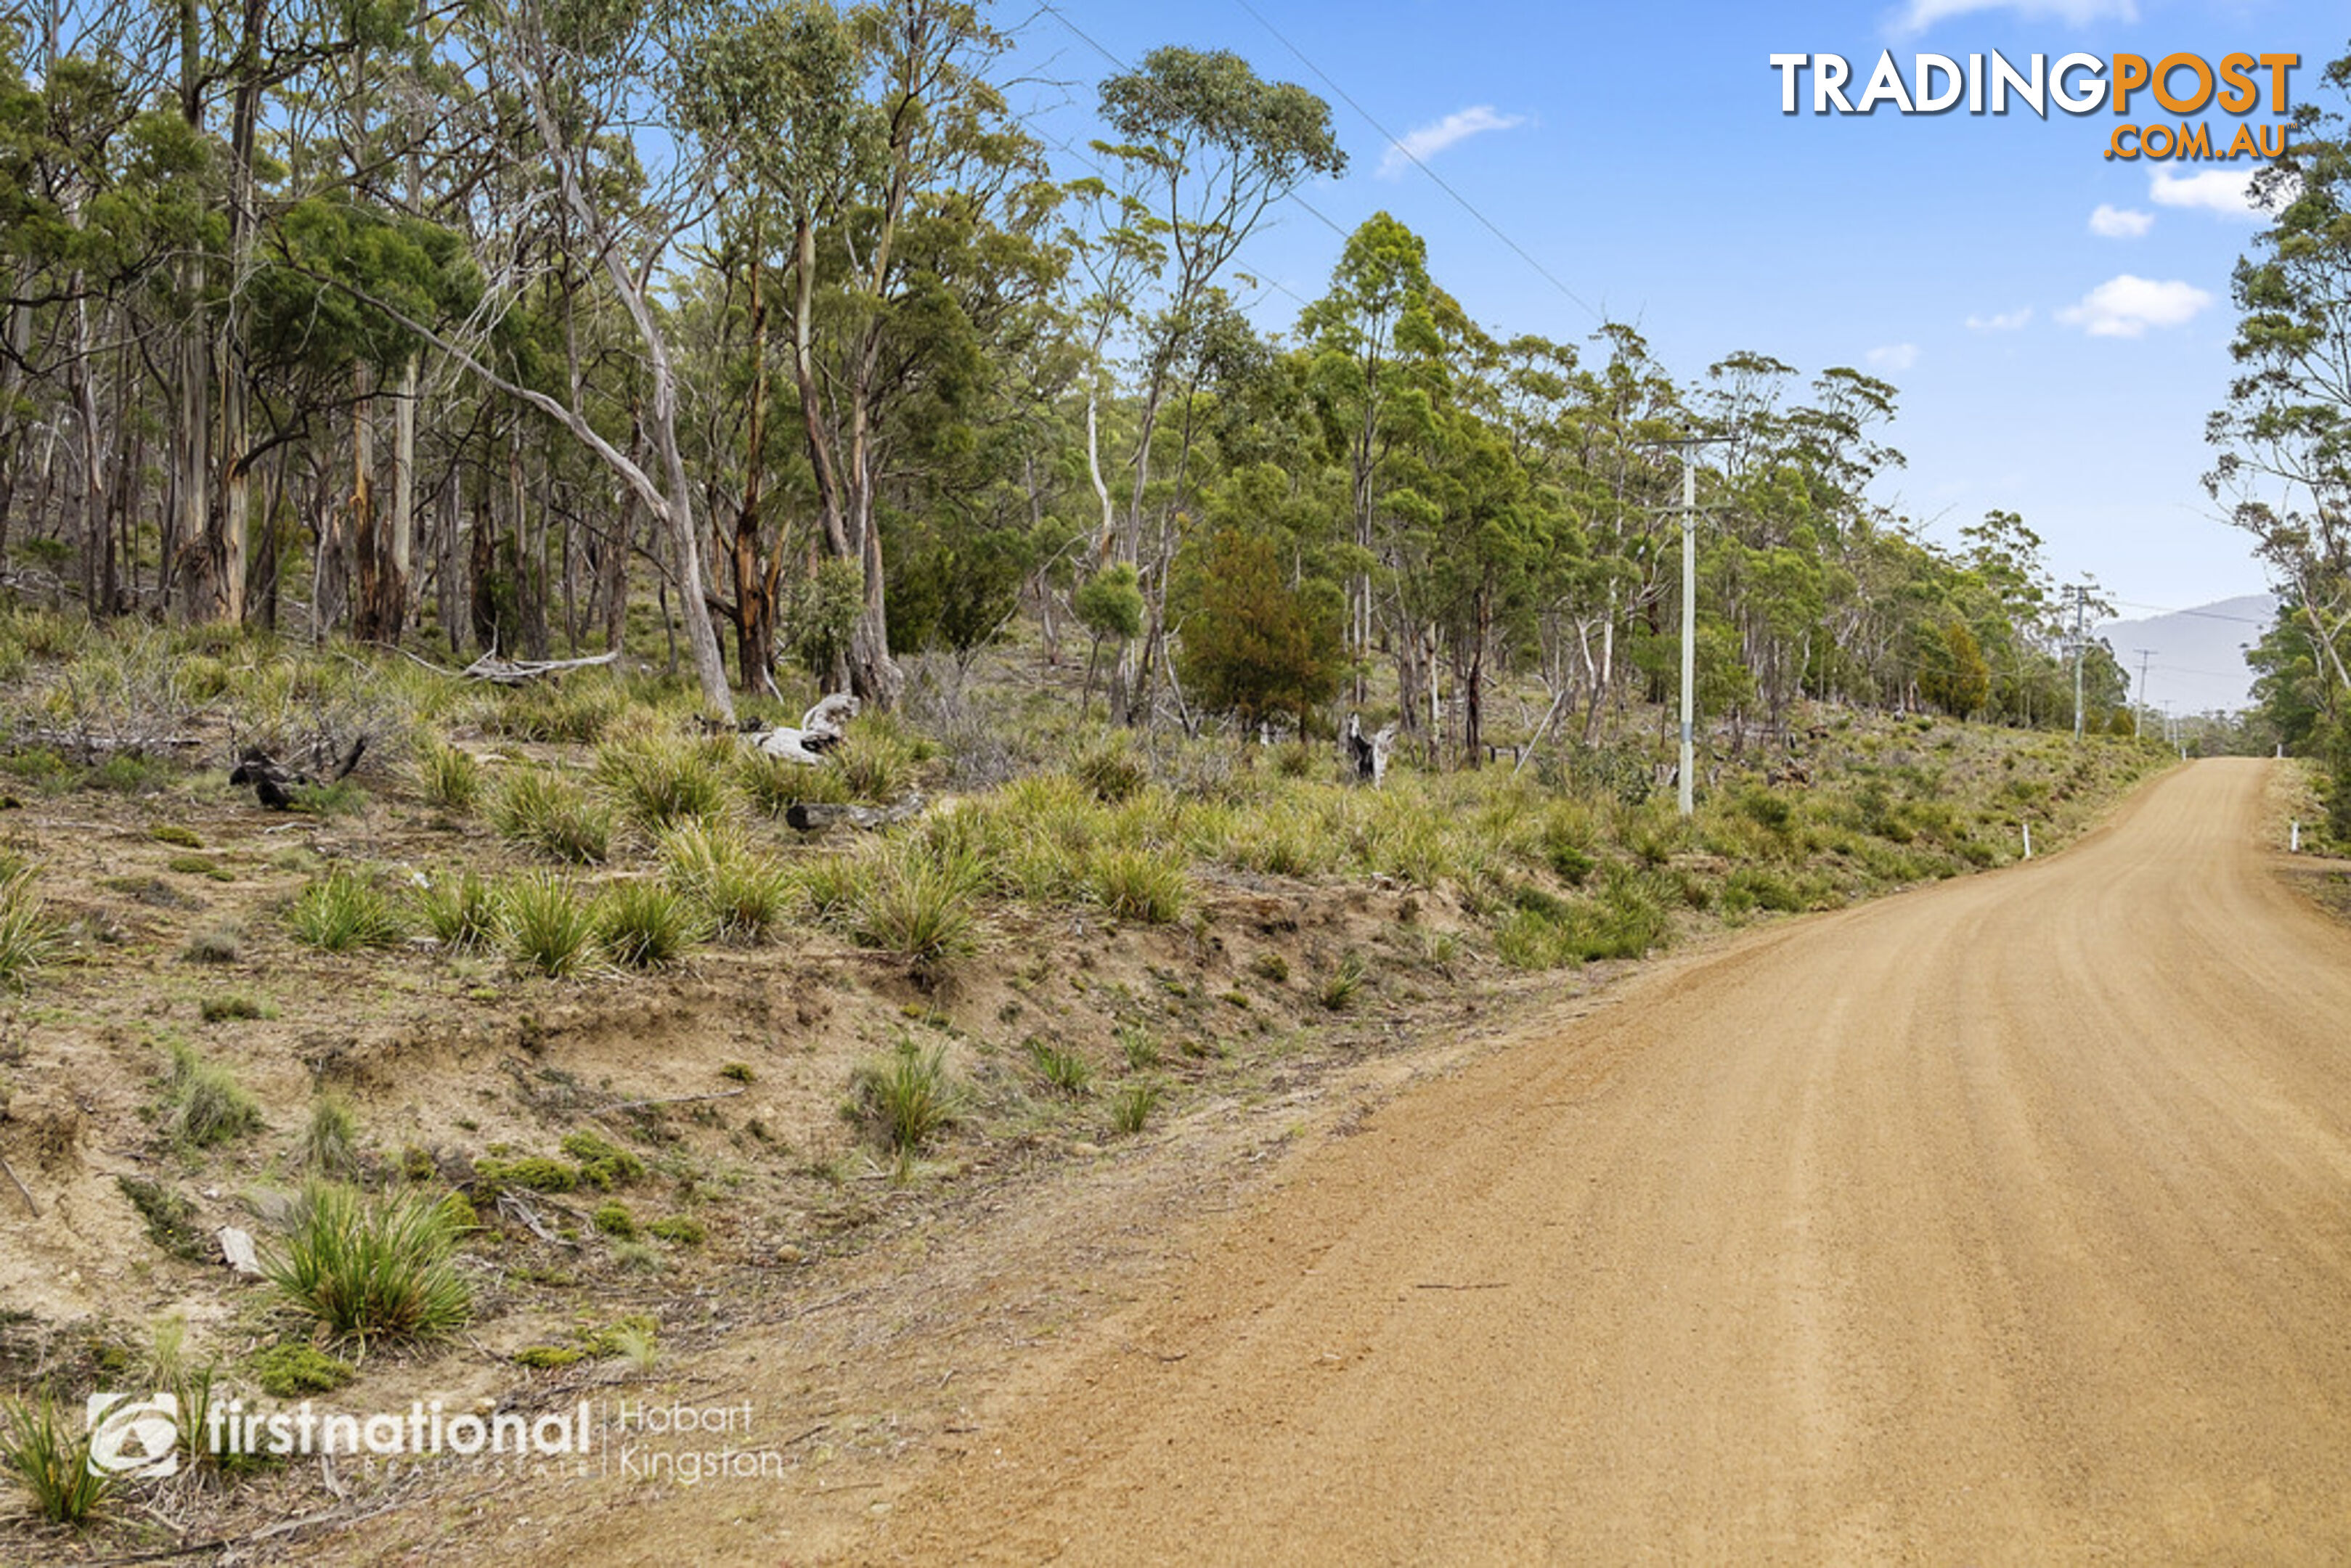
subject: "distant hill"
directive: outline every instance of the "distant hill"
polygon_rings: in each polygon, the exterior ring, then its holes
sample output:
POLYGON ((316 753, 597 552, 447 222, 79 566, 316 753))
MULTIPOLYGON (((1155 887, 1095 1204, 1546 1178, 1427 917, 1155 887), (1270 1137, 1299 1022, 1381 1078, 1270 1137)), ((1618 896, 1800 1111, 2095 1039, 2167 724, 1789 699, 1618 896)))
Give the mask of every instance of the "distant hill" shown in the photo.
POLYGON ((2159 710, 2167 702, 2178 715, 2241 710, 2250 705, 2253 673, 2243 664, 2242 646, 2258 642, 2275 616, 2279 602, 2274 596, 2264 594, 2233 598, 2183 611, 2137 620, 2106 622, 2094 628, 2091 636, 2105 640, 2132 680, 2134 700, 2148 700, 2159 710), (2142 649, 2152 652, 2147 663, 2147 692, 2138 692, 2142 649))

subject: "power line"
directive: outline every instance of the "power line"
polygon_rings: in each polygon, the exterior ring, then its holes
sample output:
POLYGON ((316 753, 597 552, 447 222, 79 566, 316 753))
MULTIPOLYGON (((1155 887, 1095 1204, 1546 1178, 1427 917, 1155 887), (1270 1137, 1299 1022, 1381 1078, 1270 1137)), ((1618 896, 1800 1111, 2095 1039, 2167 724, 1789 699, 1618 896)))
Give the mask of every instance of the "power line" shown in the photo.
POLYGON ((2159 614, 2214 620, 2266 627, 2273 623, 2268 620, 2231 615, 2203 610, 2175 609, 2103 595, 2112 603, 2141 611, 2150 611, 2159 614))
POLYGON ((1234 1, 1303 65, 1452 200, 1560 293, 1605 326, 1607 318, 1563 283, 1520 245, 1479 210, 1376 119, 1253 6, 1249 0, 1234 1))

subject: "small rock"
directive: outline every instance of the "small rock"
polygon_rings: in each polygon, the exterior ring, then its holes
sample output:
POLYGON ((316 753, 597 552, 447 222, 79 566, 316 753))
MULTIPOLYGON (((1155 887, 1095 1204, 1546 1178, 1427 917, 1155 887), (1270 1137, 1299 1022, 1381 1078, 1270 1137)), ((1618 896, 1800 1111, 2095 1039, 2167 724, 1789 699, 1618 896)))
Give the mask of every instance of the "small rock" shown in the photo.
POLYGON ((1084 1156, 1099 1155, 1102 1151, 1100 1145, 1088 1142, 1079 1141, 1069 1144, 1069 1151, 1072 1155, 1084 1156))
POLYGON ((787 1244, 777 1248, 775 1257, 778 1262, 788 1264, 797 1264, 805 1260, 807 1255, 804 1249, 796 1245, 787 1244))
POLYGON ((253 1238, 245 1230, 233 1227, 225 1227, 216 1233, 225 1261, 233 1272, 242 1277, 259 1278, 263 1276, 253 1238))

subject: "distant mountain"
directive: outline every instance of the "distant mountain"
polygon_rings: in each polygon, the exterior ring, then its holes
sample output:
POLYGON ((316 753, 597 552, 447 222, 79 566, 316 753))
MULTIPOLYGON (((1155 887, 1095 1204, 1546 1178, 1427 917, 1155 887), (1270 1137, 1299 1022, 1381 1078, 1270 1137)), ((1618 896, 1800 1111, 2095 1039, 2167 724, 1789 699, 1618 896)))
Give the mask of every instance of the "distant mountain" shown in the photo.
POLYGON ((2243 664, 2243 646, 2258 643, 2275 618, 2279 601, 2273 595, 2262 594, 2236 598, 2140 620, 2110 622, 2095 627, 2090 635, 2105 640, 2132 680, 2132 699, 2149 701, 2158 711, 2168 703, 2177 715, 2240 710, 2250 706, 2253 673, 2243 664), (2140 650, 2147 650, 2146 692, 2137 691, 2142 665, 2140 650))

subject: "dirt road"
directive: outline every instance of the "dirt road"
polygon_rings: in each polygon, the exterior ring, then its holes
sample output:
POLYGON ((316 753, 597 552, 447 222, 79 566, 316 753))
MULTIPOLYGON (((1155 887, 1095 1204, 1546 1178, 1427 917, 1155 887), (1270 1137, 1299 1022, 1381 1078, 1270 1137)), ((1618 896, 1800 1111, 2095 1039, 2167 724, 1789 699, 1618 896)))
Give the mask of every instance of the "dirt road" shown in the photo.
POLYGON ((2351 938, 2277 884, 2256 841, 2266 764, 2220 760, 2189 767, 2147 791, 2114 826, 2061 857, 1804 922, 1659 969, 1556 1040, 1503 1053, 1388 1106, 1211 1239, 1160 1300, 1127 1314, 867 1541, 873 1560, 1114 1563, 2252 1562, 2351 1560, 2351 938))

